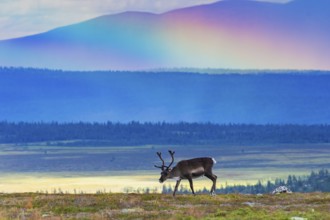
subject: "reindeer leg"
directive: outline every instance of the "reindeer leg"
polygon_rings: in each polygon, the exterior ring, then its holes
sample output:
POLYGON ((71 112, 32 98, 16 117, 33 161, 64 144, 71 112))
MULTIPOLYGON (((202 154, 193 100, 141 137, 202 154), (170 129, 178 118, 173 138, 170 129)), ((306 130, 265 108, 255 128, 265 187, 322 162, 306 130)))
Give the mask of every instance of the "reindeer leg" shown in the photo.
POLYGON ((216 190, 216 186, 217 176, 213 174, 212 174, 214 178, 213 182, 213 186, 211 187, 213 187, 213 191, 212 195, 216 195, 215 190, 216 190))
POLYGON ((205 176, 211 180, 213 181, 213 185, 212 185, 210 193, 211 195, 215 195, 216 184, 217 176, 211 173, 206 173, 205 176))
POLYGON ((176 183, 175 188, 173 193, 173 197, 175 197, 176 192, 181 181, 181 179, 178 179, 176 183))
POLYGON ((187 178, 190 184, 190 187, 192 191, 193 195, 195 195, 194 189, 193 186, 193 182, 191 177, 190 177, 188 178, 187 178))

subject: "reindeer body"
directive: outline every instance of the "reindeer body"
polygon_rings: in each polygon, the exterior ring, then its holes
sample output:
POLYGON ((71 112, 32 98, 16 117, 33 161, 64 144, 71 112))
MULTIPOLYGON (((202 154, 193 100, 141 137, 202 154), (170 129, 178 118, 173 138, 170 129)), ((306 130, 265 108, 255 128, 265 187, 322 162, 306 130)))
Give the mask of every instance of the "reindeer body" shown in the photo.
POLYGON ((194 179, 200 177, 204 175, 206 171, 212 169, 214 162, 212 158, 196 158, 188 160, 183 160, 177 163, 177 165, 173 168, 171 172, 171 176, 173 176, 173 178, 187 179, 188 176, 190 176, 194 179), (189 169, 186 168, 190 167, 189 168, 189 169))
POLYGON ((162 160, 163 164, 162 166, 155 166, 162 169, 161 176, 158 182, 162 183, 168 179, 175 179, 177 182, 173 194, 174 197, 180 183, 182 179, 186 179, 189 181, 191 190, 194 195, 195 193, 194 191, 192 179, 200 177, 205 176, 213 181, 213 184, 211 188, 211 194, 213 195, 215 191, 216 186, 216 182, 217 176, 212 173, 212 167, 216 162, 214 158, 205 157, 201 158, 196 158, 187 160, 183 160, 177 163, 176 167, 170 168, 170 167, 174 161, 174 152, 170 151, 169 152, 172 158, 172 161, 169 166, 165 166, 162 158, 161 157, 161 153, 157 153, 161 160, 162 160))

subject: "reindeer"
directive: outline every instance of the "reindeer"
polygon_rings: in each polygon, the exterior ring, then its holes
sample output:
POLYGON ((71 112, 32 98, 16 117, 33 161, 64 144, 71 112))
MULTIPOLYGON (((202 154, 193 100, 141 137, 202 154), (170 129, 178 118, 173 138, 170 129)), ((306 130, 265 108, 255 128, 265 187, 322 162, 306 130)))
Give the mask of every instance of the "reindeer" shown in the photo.
POLYGON ((169 150, 172 160, 170 164, 166 167, 163 158, 162 160, 161 152, 157 152, 158 156, 162 162, 162 166, 153 165, 157 168, 159 168, 162 170, 161 175, 159 182, 162 183, 168 179, 175 179, 177 182, 173 194, 174 197, 180 183, 182 179, 188 179, 192 193, 195 195, 192 178, 193 179, 204 175, 208 178, 213 181, 213 184, 210 191, 211 195, 215 195, 215 192, 217 176, 212 173, 212 167, 216 162, 214 158, 205 157, 179 161, 175 167, 170 168, 174 161, 174 151, 169 150))

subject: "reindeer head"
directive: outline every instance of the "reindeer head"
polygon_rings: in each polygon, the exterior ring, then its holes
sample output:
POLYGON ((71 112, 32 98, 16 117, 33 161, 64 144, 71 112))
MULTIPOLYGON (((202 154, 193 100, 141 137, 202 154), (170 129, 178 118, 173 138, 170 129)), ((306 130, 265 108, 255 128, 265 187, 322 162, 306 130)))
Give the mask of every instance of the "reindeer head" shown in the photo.
POLYGON ((171 169, 172 171, 171 166, 173 164, 174 160, 174 153, 176 152, 169 150, 169 152, 171 156, 172 160, 170 164, 167 166, 165 166, 165 163, 161 156, 161 152, 157 152, 158 157, 159 157, 162 162, 162 165, 161 166, 153 165, 157 168, 160 168, 162 170, 160 179, 159 180, 160 183, 162 183, 167 180, 170 177, 171 169))

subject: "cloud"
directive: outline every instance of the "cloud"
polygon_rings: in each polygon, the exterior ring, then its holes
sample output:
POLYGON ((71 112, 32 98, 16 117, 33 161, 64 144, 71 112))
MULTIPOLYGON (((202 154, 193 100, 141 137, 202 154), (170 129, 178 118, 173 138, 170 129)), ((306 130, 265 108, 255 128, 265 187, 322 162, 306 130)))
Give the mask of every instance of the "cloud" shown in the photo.
MULTIPOLYGON (((195 5, 215 2, 219 0, 60 0, 56 1, 52 0, 0 0, 0 40, 29 35, 46 31, 57 27, 75 23, 102 15, 118 13, 126 11, 143 11, 156 13, 160 13, 174 9, 195 5)), ((262 0, 265 1, 275 1, 280 2, 287 1, 289 0, 262 0)))

